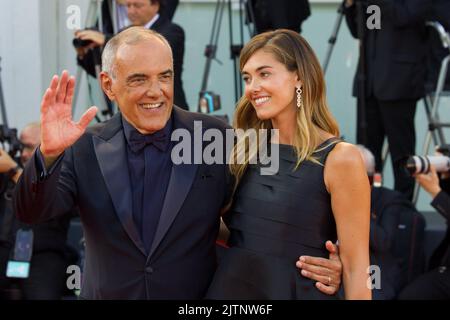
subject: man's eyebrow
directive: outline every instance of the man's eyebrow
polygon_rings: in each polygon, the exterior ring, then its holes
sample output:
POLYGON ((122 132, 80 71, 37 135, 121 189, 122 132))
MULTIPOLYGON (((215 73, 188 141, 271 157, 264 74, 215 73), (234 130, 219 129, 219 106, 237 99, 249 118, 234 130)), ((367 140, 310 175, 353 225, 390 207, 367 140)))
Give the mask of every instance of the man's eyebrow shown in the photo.
POLYGON ((133 80, 137 78, 148 78, 146 74, 140 73, 137 73, 133 74, 127 77, 126 80, 128 82, 133 80))
POLYGON ((168 69, 164 71, 159 74, 160 76, 169 75, 173 75, 173 70, 169 69, 168 69))
MULTIPOLYGON (((255 70, 257 72, 267 68, 271 69, 274 68, 268 65, 264 65, 259 67, 255 70)), ((243 71, 242 74, 245 75, 243 74, 248 74, 248 72, 247 71, 243 71)))

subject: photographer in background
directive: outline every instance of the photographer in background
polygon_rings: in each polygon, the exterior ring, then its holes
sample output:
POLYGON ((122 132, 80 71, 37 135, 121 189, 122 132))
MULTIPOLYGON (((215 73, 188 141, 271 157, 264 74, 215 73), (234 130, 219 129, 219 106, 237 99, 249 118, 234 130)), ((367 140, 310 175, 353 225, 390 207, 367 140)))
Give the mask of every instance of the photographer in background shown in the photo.
MULTIPOLYGON (((128 19, 127 0, 104 0, 101 7, 103 22, 103 33, 98 31, 98 25, 95 27, 82 30, 77 30, 75 33, 74 45, 77 52, 77 63, 84 68, 89 75, 95 78, 96 77, 95 66, 96 62, 100 63, 100 52, 95 53, 95 48, 102 48, 114 35, 113 20, 111 16, 112 10, 112 1, 116 1, 117 15, 116 17, 118 32, 122 30, 130 25, 130 20, 128 19), (94 58, 93 54, 98 54, 98 60, 94 60, 94 58)), ((161 0, 160 3, 161 8, 159 14, 165 20, 171 21, 176 11, 179 1, 180 0, 161 0)))
POLYGON ((0 197, 0 299, 25 299, 29 300, 44 299, 60 299, 65 291, 66 269, 69 264, 76 262, 76 258, 66 245, 67 235, 71 217, 54 219, 42 224, 31 227, 17 221, 13 212, 11 204, 11 198, 14 187, 22 173, 21 167, 32 157, 34 151, 40 143, 40 123, 31 123, 25 127, 21 133, 20 140, 23 146, 19 165, 6 151, 0 149, 0 175, 4 177, 6 182, 0 197), (7 277, 7 265, 13 258, 16 245, 16 235, 19 230, 32 230, 34 237, 28 278, 23 279, 7 277))
POLYGON ((357 124, 357 142, 364 144, 371 150, 375 157, 377 173, 382 171, 382 147, 386 136, 388 141, 395 180, 395 190, 400 191, 412 200, 414 188, 414 180, 402 169, 400 161, 406 155, 415 154, 415 146, 416 142, 414 121, 417 101, 423 97, 425 93, 427 34, 425 23, 431 11, 431 1, 417 0, 374 0, 364 1, 362 6, 363 12, 359 13, 354 0, 345 0, 345 12, 347 24, 352 35, 356 38, 362 37, 357 30, 363 31, 364 56, 362 60, 364 64, 364 79, 360 71, 360 65, 354 81, 353 95, 364 100, 364 119, 360 118, 357 124), (369 5, 377 5, 381 12, 380 29, 370 29, 366 28, 366 22, 370 15, 365 13, 369 5), (358 22, 360 14, 363 14, 362 20, 365 24, 361 27, 358 22), (363 88, 360 81, 364 81, 363 88), (361 126, 365 123, 366 127, 361 126))
POLYGON ((371 187, 370 252, 370 264, 380 267, 380 287, 372 290, 373 300, 394 300, 403 287, 423 272, 425 264, 425 257, 423 247, 423 241, 425 229, 425 219, 416 209, 412 203, 401 193, 381 186, 379 181, 381 177, 375 176, 375 159, 371 151, 361 145, 357 145, 365 164, 371 187))
POLYGON ((99 49, 103 47, 109 39, 114 36, 113 20, 111 16, 112 10, 112 1, 116 1, 117 15, 116 19, 118 28, 119 31, 125 28, 130 24, 128 19, 127 12, 126 0, 104 0, 101 7, 103 22, 103 33, 98 30, 98 22, 96 27, 83 30, 77 30, 75 33, 75 38, 73 42, 75 49, 77 52, 77 62, 88 74, 95 78, 96 76, 95 67, 96 63, 100 64, 100 57, 101 53, 99 49))
MULTIPOLYGON (((172 23, 169 19, 174 13, 177 5, 177 1, 152 0, 116 0, 124 4, 127 11, 129 24, 135 26, 139 26, 156 31, 165 37, 169 43, 172 50, 174 67, 174 102, 177 106, 189 111, 189 109, 182 83, 182 74, 184 61, 185 41, 185 34, 183 28, 176 24, 172 23)), ((78 56, 78 61, 89 74, 95 77, 95 65, 101 65, 101 52, 100 48, 109 40, 109 36, 100 36, 98 32, 89 30, 84 30, 75 34, 82 40, 91 40, 95 43, 87 46, 94 49, 87 51, 89 56, 78 56), (82 35, 87 34, 96 36, 87 38, 82 35), (80 59, 84 60, 81 63, 80 59)))
POLYGON ((435 167, 431 164, 429 174, 416 174, 416 180, 430 195, 433 199, 431 205, 446 219, 447 227, 445 238, 434 252, 429 262, 428 272, 426 272, 406 287, 399 295, 399 299, 404 300, 416 300, 421 299, 426 300, 430 299, 437 300, 450 299, 450 230, 448 227, 450 220, 450 172, 442 173, 439 179, 435 167))

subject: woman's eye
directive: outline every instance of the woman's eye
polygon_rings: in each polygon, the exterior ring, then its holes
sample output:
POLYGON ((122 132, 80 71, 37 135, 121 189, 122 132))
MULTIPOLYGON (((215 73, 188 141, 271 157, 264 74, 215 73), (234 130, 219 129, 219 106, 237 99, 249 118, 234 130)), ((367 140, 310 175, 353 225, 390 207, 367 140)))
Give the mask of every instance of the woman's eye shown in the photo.
POLYGON ((261 75, 261 77, 265 78, 269 76, 270 74, 267 72, 262 72, 261 75))

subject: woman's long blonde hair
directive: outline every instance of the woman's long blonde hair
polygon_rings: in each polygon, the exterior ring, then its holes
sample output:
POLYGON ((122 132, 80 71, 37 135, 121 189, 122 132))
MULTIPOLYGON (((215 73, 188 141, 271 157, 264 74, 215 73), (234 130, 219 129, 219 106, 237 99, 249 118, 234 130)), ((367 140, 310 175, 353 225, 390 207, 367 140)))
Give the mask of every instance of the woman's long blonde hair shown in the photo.
MULTIPOLYGON (((240 55, 240 68, 241 72, 249 59, 254 53, 260 50, 270 53, 290 71, 298 73, 298 78, 302 81, 303 99, 303 106, 296 112, 296 129, 293 143, 297 156, 297 167, 305 160, 315 160, 313 155, 320 140, 319 129, 339 137, 339 129, 336 121, 329 111, 326 96, 326 88, 322 69, 318 60, 312 49, 303 37, 293 31, 285 29, 279 29, 260 34, 252 38, 244 47, 240 55)), ((272 129, 271 120, 259 120, 255 110, 244 94, 238 102, 234 117, 233 125, 235 129, 268 129, 272 129)), ((247 153, 244 163, 237 163, 230 161, 230 170, 235 178, 235 190, 247 167, 250 159, 255 155, 255 150, 250 152, 245 139, 239 139, 234 147, 231 155, 235 160, 241 150, 247 153)), ((292 94, 294 102, 295 90, 292 94)), ((268 143, 268 141, 261 141, 259 143, 268 143)))

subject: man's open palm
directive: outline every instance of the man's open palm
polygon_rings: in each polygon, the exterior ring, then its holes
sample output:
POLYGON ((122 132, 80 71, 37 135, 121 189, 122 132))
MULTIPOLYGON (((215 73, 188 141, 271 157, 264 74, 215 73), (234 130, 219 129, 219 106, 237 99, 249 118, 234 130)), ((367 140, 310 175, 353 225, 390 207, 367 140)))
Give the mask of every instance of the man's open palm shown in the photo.
POLYGON ((72 101, 74 93, 75 83, 75 77, 69 77, 68 71, 63 71, 60 79, 56 74, 51 81, 50 86, 46 91, 41 102, 41 145, 40 149, 43 155, 49 157, 56 157, 63 153, 65 149, 75 143, 84 132, 86 128, 95 116, 97 111, 96 107, 89 108, 82 116, 78 123, 73 121, 72 116, 72 101))

